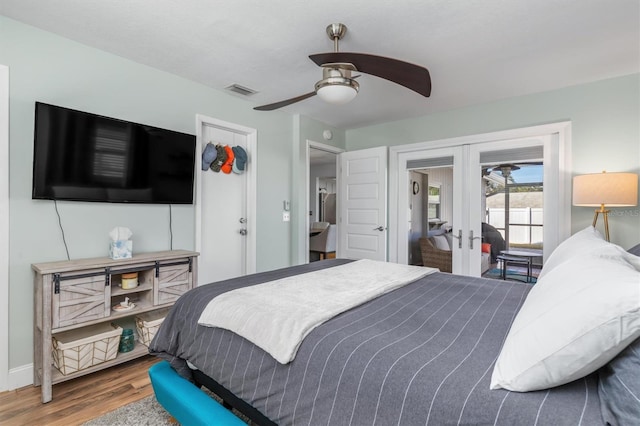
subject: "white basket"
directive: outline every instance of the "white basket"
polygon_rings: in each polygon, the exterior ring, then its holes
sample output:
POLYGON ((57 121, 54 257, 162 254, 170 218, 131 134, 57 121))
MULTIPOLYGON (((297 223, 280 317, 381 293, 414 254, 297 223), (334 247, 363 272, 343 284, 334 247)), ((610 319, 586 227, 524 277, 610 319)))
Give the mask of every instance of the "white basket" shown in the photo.
POLYGON ((154 311, 138 315, 135 319, 136 321, 136 327, 140 342, 145 345, 149 346, 154 337, 167 314, 170 309, 161 309, 163 310, 154 311))
POLYGON ((67 375, 116 358, 122 329, 116 325, 107 323, 103 323, 95 325, 57 334, 52 336, 54 365, 60 370, 63 375, 67 375))

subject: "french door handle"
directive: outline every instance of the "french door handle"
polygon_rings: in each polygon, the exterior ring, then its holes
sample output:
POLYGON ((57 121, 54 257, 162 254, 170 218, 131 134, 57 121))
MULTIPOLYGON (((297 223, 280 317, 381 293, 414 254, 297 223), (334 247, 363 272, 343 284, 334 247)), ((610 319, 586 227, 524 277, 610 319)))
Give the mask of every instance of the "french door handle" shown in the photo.
POLYGON ((460 228, 458 231, 458 235, 452 234, 452 237, 458 239, 458 246, 460 250, 462 247, 462 231, 460 228))
POLYGON ((379 231, 381 232, 385 230, 386 229, 382 226, 377 226, 379 227, 372 229, 375 230, 379 231))
POLYGON ((469 248, 472 249, 473 249, 473 240, 477 239, 481 239, 482 238, 478 236, 476 237, 473 236, 473 230, 470 231, 469 240, 469 248))

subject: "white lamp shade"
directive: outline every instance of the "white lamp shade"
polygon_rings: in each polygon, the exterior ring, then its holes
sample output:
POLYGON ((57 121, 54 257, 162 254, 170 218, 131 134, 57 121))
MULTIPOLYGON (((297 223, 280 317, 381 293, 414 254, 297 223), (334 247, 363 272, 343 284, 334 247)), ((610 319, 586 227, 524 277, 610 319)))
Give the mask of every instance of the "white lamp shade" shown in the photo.
POLYGON ((333 104, 345 104, 351 101, 355 98, 358 93, 356 89, 351 86, 347 85, 337 84, 327 84, 317 89, 317 94, 320 98, 326 102, 333 104))
POLYGON ((615 207, 636 206, 638 198, 638 175, 633 173, 609 173, 604 172, 600 173, 582 175, 573 177, 573 205, 578 206, 598 206, 605 205, 609 207, 615 207))

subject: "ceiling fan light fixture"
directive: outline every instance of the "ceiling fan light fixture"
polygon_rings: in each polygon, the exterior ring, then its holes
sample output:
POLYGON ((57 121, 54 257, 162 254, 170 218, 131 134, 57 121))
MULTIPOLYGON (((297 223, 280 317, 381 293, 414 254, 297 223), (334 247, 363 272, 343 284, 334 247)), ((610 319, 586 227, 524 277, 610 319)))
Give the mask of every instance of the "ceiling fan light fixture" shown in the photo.
POLYGON ((352 76, 353 71, 375 76, 403 86, 425 97, 429 97, 431 92, 431 79, 428 70, 421 66, 391 58, 356 52, 340 52, 339 47, 339 42, 347 32, 347 28, 343 23, 330 24, 326 29, 327 35, 334 43, 334 51, 330 52, 308 55, 312 61, 323 69, 323 78, 315 84, 315 91, 270 104, 254 107, 254 110, 265 111, 270 111, 296 103, 317 95, 326 102, 333 104, 346 104, 355 98, 359 89, 359 84, 354 81, 360 75, 352 76))
POLYGON ((325 102, 338 105, 345 104, 353 100, 357 95, 359 88, 359 84, 353 79, 341 77, 331 77, 322 80, 316 83, 315 88, 317 95, 325 102))

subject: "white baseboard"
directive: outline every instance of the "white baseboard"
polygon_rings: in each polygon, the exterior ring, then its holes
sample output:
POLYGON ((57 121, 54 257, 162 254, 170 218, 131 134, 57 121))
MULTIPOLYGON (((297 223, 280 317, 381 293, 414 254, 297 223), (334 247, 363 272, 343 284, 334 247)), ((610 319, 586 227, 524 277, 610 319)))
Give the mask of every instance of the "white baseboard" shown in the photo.
POLYGON ((33 385, 33 364, 29 364, 14 368, 9 370, 8 381, 8 389, 6 390, 11 390, 27 386, 33 385))

